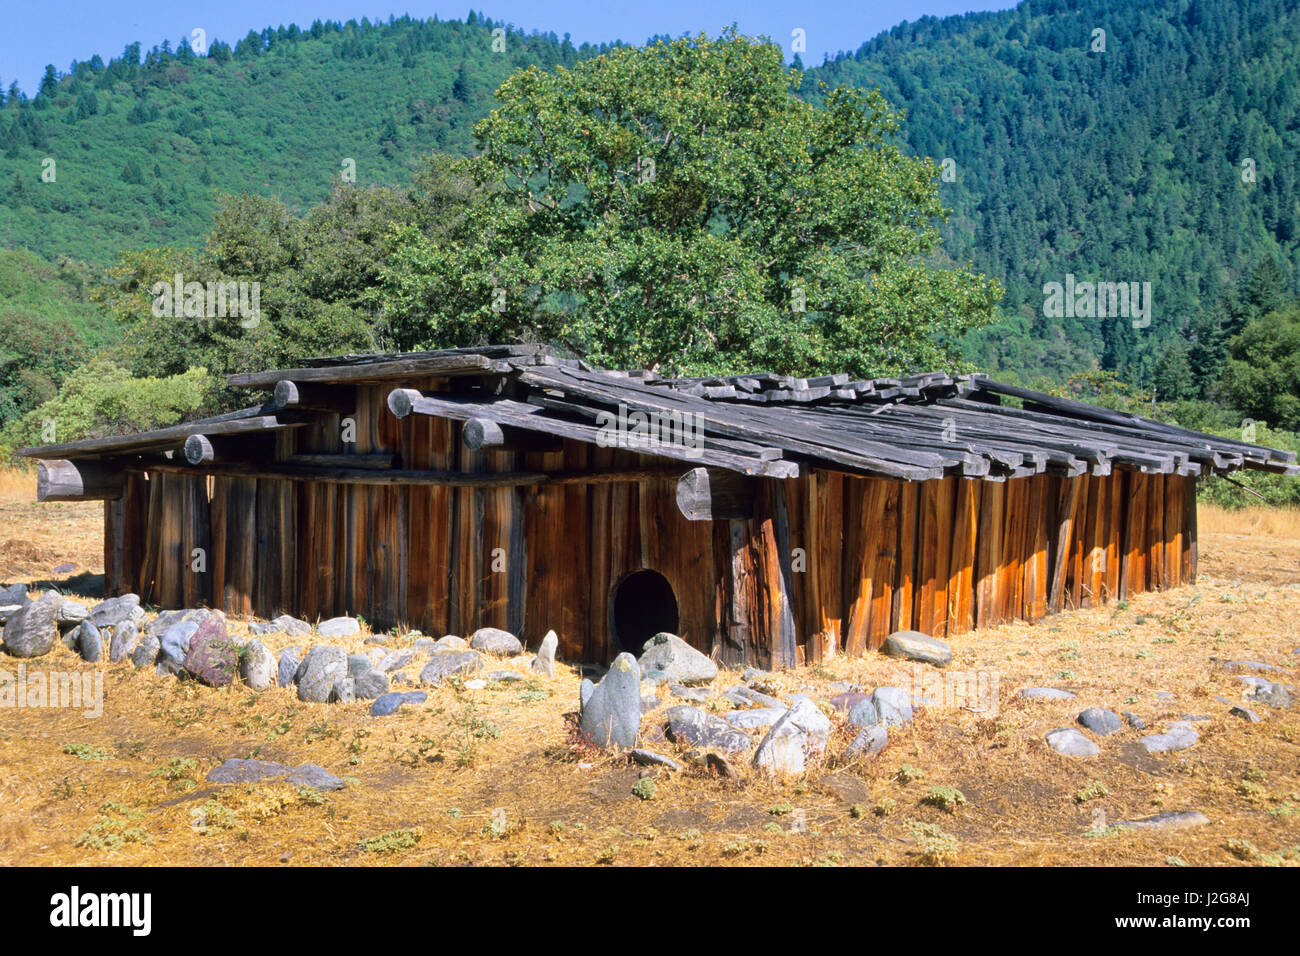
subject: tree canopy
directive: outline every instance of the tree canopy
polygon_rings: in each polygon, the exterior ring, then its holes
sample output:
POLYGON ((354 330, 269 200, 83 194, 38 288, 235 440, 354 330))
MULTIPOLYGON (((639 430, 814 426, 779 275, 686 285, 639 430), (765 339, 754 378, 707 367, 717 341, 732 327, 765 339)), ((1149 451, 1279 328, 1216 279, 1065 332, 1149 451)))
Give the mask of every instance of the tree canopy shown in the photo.
POLYGON ((928 160, 906 157, 892 141, 900 119, 876 92, 823 88, 819 107, 797 96, 801 74, 784 66, 778 46, 729 33, 611 51, 568 68, 520 70, 496 92, 501 105, 474 128, 480 154, 456 165, 480 187, 472 199, 471 230, 434 238, 411 225, 398 233, 391 262, 382 270, 382 304, 403 347, 439 346, 526 335, 557 338, 598 364, 650 366, 697 374, 760 367, 780 370, 849 369, 863 374, 950 364, 958 336, 991 320, 1001 287, 966 269, 940 268, 932 257, 939 242, 937 170, 928 160))

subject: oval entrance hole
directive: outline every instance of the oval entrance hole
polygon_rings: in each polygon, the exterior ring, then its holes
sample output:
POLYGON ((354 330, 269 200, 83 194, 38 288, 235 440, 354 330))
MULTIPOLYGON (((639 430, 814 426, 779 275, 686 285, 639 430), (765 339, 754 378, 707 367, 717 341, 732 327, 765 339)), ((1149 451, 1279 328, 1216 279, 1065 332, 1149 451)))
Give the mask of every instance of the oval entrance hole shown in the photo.
POLYGON ((653 570, 643 569, 629 574, 616 588, 613 603, 613 627, 615 637, 620 649, 639 656, 646 641, 663 630, 677 635, 679 625, 678 606, 670 584, 664 576, 653 570))

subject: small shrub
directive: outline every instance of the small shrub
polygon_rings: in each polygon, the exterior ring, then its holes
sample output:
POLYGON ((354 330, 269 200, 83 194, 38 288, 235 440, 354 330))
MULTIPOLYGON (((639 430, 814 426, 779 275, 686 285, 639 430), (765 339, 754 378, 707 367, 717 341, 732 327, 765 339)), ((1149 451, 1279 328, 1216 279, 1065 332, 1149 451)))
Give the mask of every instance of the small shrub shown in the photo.
POLYGON ((774 815, 779 816, 788 814, 792 812, 793 808, 789 803, 780 803, 769 808, 768 813, 774 815))
POLYGON ((391 853, 404 851, 412 848, 418 844, 423 835, 423 830, 419 827, 398 829, 360 840, 357 845, 360 852, 375 853, 391 853))
POLYGON ((657 785, 652 777, 645 777, 638 780, 632 789, 633 794, 642 800, 648 801, 655 798, 657 790, 657 785))
POLYGON ((913 820, 907 820, 913 838, 921 850, 920 861, 927 865, 941 865, 952 860, 958 852, 960 844, 957 838, 934 824, 913 820))
POLYGON ((1092 780, 1087 786, 1076 793, 1075 798, 1076 802, 1080 803, 1084 803, 1091 799, 1099 798, 1109 795, 1109 790, 1104 784, 1096 780, 1092 780))
POLYGON ((923 779, 925 775, 924 771, 910 764, 904 764, 897 773, 896 777, 901 783, 906 784, 923 779))
POLYGON ((949 813, 955 813, 957 807, 967 803, 965 796, 959 789, 945 785, 930 787, 926 795, 922 799, 922 803, 937 807, 949 813))
POLYGON ((89 745, 71 743, 64 746, 63 753, 85 760, 105 761, 115 759, 112 755, 100 748, 89 745))

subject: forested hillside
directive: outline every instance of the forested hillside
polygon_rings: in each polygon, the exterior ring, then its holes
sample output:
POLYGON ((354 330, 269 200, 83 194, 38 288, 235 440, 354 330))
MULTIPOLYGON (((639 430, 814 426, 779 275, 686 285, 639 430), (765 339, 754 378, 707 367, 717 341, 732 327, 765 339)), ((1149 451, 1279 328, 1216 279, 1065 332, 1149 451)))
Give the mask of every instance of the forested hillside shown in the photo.
POLYGON ((11 86, 0 114, 0 247, 25 247, 51 258, 64 254, 106 266, 123 250, 162 245, 196 245, 211 227, 217 192, 249 192, 278 197, 298 210, 325 199, 336 176, 363 186, 407 182, 418 158, 432 150, 463 154, 472 146, 472 125, 490 109, 493 91, 519 66, 569 64, 600 51, 588 46, 577 48, 552 34, 524 36, 471 14, 466 23, 395 19, 388 23, 317 23, 305 31, 293 26, 251 32, 232 46, 218 41, 199 57, 184 42, 174 51, 168 43, 143 54, 136 43, 106 64, 98 57, 75 64, 67 75, 51 70, 30 99, 11 86), (354 160, 355 180, 348 179, 344 160, 354 160), (44 176, 52 158, 54 182, 44 176))
POLYGON ((1184 382, 1185 397, 1215 378, 1214 355, 1225 334, 1223 299, 1239 297, 1258 268, 1295 294, 1300 264, 1300 1, 1285 0, 1032 0, 1010 11, 902 24, 809 74, 803 89, 810 92, 818 81, 880 87, 890 104, 908 110, 902 134, 914 152, 952 161, 953 180, 941 182, 940 196, 954 211, 944 235, 947 254, 1004 280, 1004 310, 1015 318, 976 336, 972 355, 980 364, 1063 374, 1094 358, 1131 381, 1152 382, 1161 371, 1170 383, 1184 382), (1070 275, 1088 281, 1151 282, 1154 305, 1149 328, 1119 318, 1045 318, 1042 286, 1070 275))

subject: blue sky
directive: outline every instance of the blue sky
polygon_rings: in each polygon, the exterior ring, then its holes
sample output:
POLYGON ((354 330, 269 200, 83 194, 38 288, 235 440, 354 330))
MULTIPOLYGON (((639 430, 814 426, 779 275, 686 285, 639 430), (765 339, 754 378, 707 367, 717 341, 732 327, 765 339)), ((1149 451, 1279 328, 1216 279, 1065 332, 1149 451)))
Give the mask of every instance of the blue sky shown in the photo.
POLYGON ((419 3, 402 0, 225 0, 219 3, 176 0, 46 0, 7 5, 0 42, 0 81, 6 89, 15 78, 26 93, 33 94, 48 62, 64 73, 73 60, 86 60, 97 53, 106 61, 138 39, 145 50, 169 39, 172 45, 196 28, 204 28, 207 38, 234 42, 252 29, 296 23, 308 27, 313 20, 387 19, 390 15, 463 19, 470 8, 528 31, 569 33, 576 44, 621 40, 640 44, 653 34, 714 33, 734 21, 743 33, 769 35, 789 49, 793 29, 805 30, 807 50, 802 59, 808 66, 822 62, 824 54, 856 49, 864 41, 901 21, 1013 7, 1007 0, 849 0, 805 4, 771 0, 716 0, 706 3, 673 0, 578 2, 571 0, 499 0, 492 2, 419 3))

